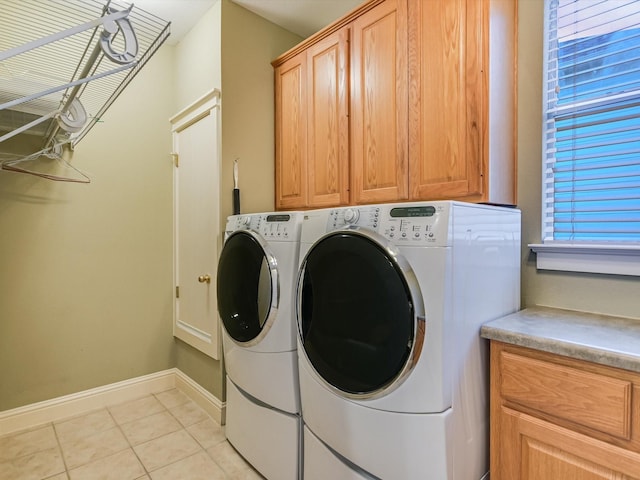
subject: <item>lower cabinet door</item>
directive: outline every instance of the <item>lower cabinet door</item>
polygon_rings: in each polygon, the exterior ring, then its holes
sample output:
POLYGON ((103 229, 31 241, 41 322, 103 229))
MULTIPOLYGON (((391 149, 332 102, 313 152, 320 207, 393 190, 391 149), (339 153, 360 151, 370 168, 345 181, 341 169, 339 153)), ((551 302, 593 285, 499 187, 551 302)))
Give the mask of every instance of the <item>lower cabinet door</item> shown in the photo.
POLYGON ((503 407, 501 412, 500 429, 502 438, 498 461, 494 463, 495 479, 506 480, 640 480, 640 454, 623 449, 519 412, 503 407))

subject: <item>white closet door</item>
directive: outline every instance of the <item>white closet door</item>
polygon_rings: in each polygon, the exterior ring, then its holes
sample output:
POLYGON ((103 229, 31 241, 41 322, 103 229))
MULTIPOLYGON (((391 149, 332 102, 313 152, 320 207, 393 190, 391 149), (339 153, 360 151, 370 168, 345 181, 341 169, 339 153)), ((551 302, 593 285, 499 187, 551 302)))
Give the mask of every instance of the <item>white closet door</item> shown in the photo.
POLYGON ((174 274, 176 287, 174 325, 173 331, 175 336, 215 359, 220 357, 218 316, 216 300, 216 273, 220 244, 219 193, 220 163, 219 126, 219 92, 215 90, 172 118, 174 155, 174 274))

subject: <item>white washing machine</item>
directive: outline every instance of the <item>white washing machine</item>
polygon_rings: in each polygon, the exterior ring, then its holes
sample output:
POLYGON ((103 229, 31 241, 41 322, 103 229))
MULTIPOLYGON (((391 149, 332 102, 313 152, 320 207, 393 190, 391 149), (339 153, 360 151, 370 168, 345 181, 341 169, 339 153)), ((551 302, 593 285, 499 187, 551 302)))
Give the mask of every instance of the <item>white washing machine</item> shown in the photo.
POLYGON ((298 349, 302 411, 304 422, 304 480, 333 479, 481 480, 488 474, 488 354, 478 332, 482 323, 516 311, 520 303, 520 212, 516 209, 445 201, 378 205, 320 210, 306 213, 302 229, 297 299, 298 349))
POLYGON ((301 433, 300 402, 297 365, 294 300, 302 216, 299 212, 277 212, 230 216, 227 222, 224 245, 219 260, 217 283, 218 310, 223 324, 222 334, 226 379, 226 436, 230 443, 261 473, 270 480, 299 479, 301 474, 301 433))

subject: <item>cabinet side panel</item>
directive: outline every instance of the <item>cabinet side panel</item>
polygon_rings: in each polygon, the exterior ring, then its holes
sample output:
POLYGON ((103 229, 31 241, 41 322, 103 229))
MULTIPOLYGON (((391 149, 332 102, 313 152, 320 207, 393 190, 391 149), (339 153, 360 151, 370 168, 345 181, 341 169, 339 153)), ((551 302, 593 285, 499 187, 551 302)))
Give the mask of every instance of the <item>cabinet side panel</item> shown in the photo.
POLYGON ((517 2, 510 0, 490 0, 489 17, 489 93, 487 137, 487 149, 485 158, 490 162, 484 171, 488 171, 489 201, 493 203, 508 204, 517 204, 516 144, 517 139, 516 102, 517 92, 517 2))
POLYGON ((495 342, 490 342, 490 449, 490 466, 491 478, 498 480, 502 478, 507 478, 502 473, 505 463, 503 456, 509 454, 509 449, 502 448, 503 443, 502 420, 502 399, 500 395, 500 386, 502 382, 500 365, 501 345, 495 342))

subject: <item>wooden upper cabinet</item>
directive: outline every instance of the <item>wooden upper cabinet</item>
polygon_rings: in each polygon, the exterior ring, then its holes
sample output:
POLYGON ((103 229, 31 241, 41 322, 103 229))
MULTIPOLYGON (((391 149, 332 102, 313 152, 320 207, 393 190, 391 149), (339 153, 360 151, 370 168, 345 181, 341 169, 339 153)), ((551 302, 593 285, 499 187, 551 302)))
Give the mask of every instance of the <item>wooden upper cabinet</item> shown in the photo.
POLYGON ((408 119, 407 64, 407 0, 388 0, 358 17, 352 24, 352 55, 351 59, 352 79, 352 94, 350 123, 351 129, 351 203, 356 204, 367 204, 408 199, 408 136, 407 123, 408 119))
POLYGON ((517 1, 513 0, 370 0, 273 61, 276 74, 276 208, 281 209, 310 208, 417 200, 449 199, 502 204, 516 204, 515 139, 516 40, 517 1))
POLYGON ((308 194, 307 189, 307 128, 306 83, 306 55, 302 53, 292 58, 275 69, 275 100, 276 104, 275 133, 276 160, 275 169, 276 175, 275 184, 276 204, 279 209, 294 209, 304 207, 307 203, 308 194))
POLYGON ((348 53, 348 28, 343 28, 277 66, 275 71, 276 77, 276 206, 280 209, 291 209, 342 205, 348 202, 348 53))
POLYGON ((408 199, 408 176, 407 9, 407 0, 371 0, 274 61, 276 76, 276 209, 316 208, 363 203, 385 202, 408 199), (299 143, 304 137, 307 145, 301 147, 299 143), (304 87, 296 82, 304 78, 304 87))
POLYGON ((503 204, 515 204, 515 170, 516 2, 512 0, 409 0, 409 165, 410 199, 452 199, 503 204))

